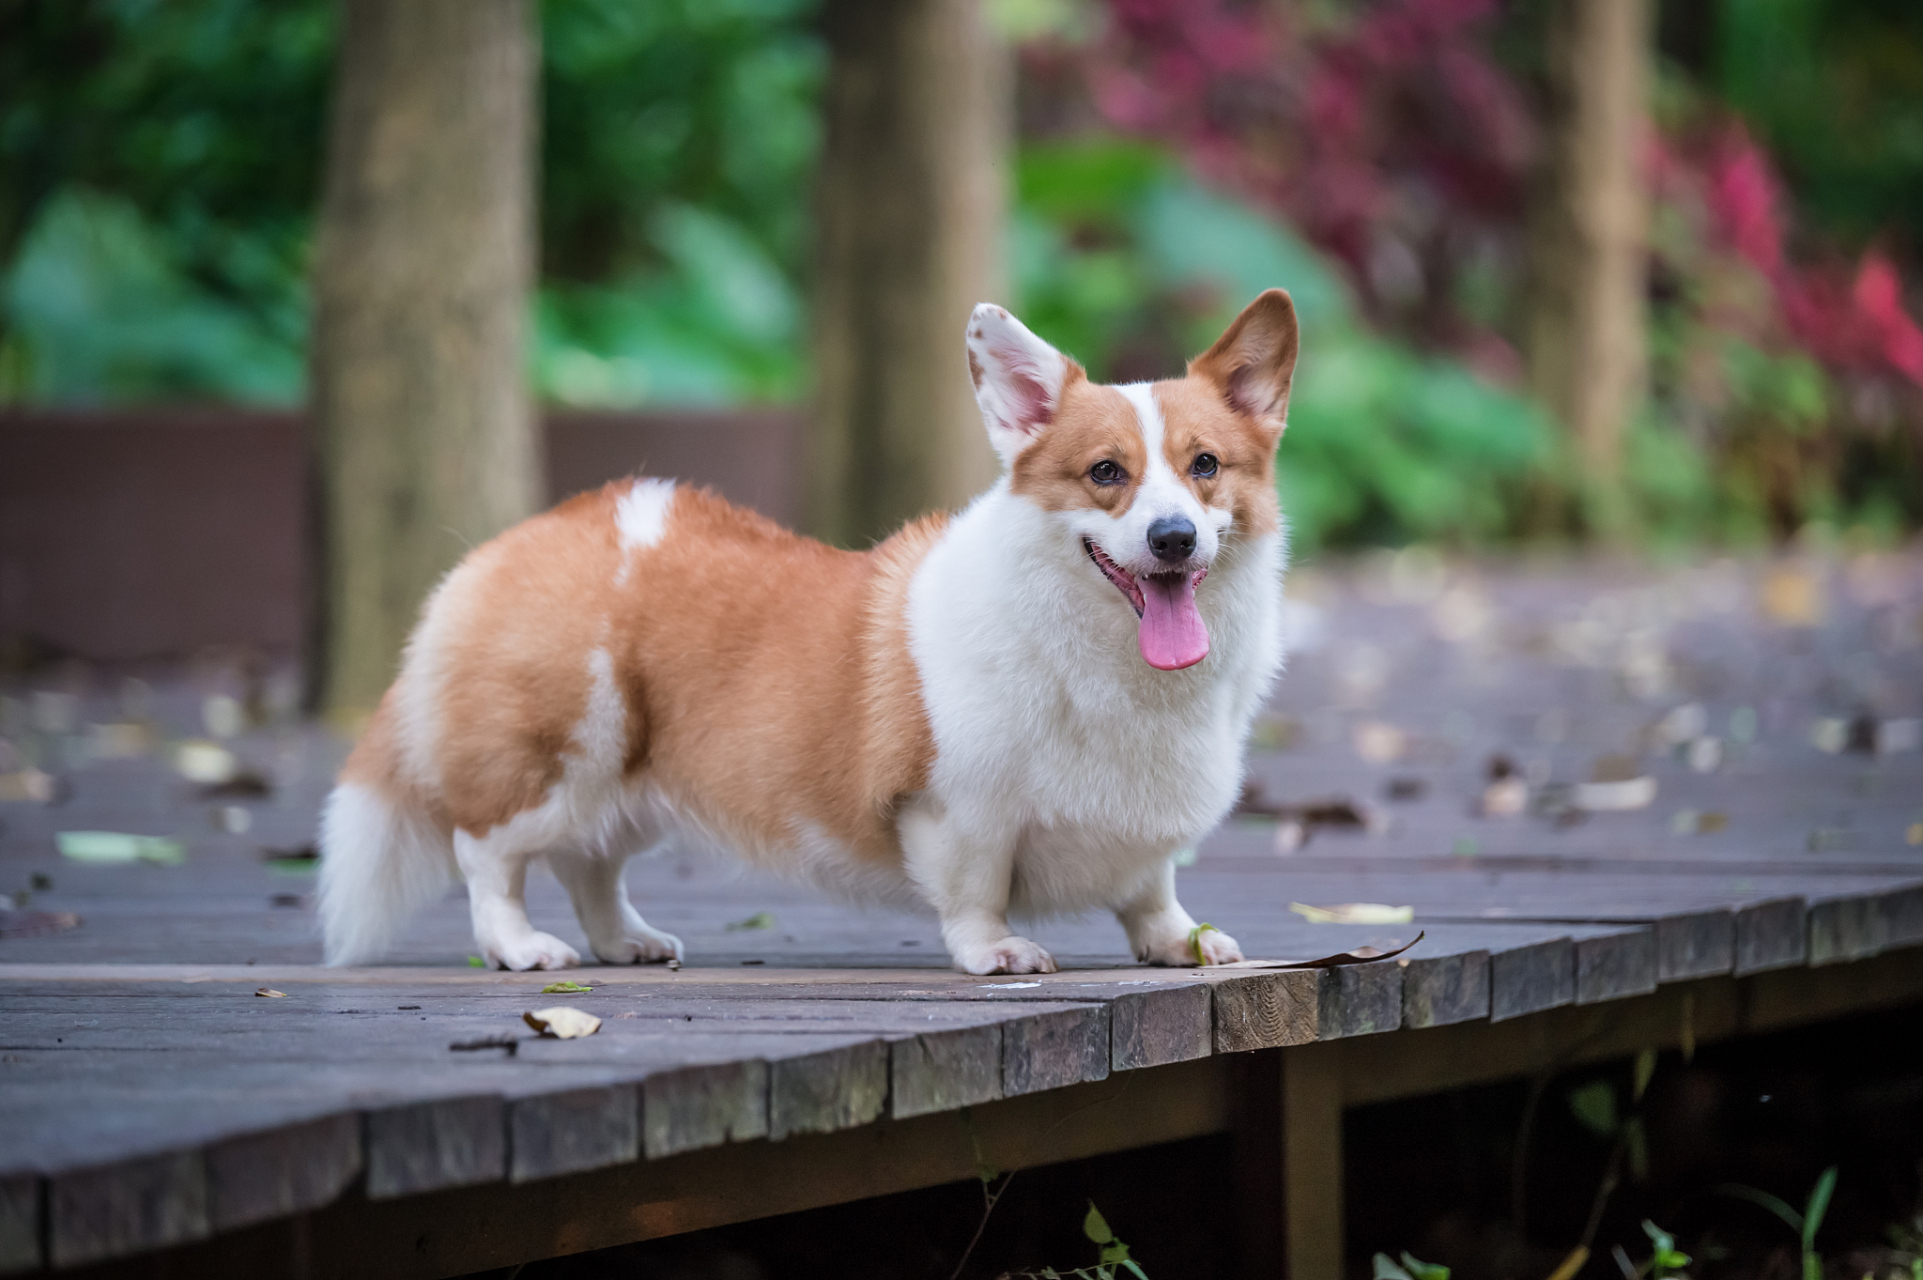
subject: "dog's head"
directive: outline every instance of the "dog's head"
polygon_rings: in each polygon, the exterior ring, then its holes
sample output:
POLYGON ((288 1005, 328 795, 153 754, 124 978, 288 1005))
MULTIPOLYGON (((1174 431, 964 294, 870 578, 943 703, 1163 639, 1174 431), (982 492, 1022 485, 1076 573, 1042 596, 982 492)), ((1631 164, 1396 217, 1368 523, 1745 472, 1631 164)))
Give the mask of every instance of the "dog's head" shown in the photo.
POLYGON ((1120 386, 1094 385, 1079 366, 1033 334, 1005 309, 985 303, 974 310, 967 333, 970 369, 990 439, 1008 471, 1010 489, 1054 516, 1064 539, 1078 545, 1090 573, 1105 576, 1140 619, 1139 640, 1143 657, 1154 667, 1170 671, 1198 663, 1208 653, 1209 635, 1195 603, 1195 590, 1228 542, 1273 533, 1280 527, 1272 460, 1282 431, 1298 345, 1297 320, 1289 294, 1272 288, 1249 305, 1207 352, 1191 361, 1185 378, 1120 386))

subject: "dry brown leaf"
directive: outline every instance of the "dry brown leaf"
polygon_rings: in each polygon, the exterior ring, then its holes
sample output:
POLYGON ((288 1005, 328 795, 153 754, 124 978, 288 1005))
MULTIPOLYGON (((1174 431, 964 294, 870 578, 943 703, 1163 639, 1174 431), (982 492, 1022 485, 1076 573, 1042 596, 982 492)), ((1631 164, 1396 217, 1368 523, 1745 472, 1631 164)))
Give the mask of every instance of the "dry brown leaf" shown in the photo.
POLYGON ((285 998, 286 993, 267 987, 263 987, 256 990, 254 994, 256 997, 273 998, 285 998))
POLYGON ((1310 960, 1246 960, 1211 966, 1210 969, 1278 969, 1327 968, 1397 958, 1427 937, 1425 930, 1407 943, 1385 950, 1372 946, 1365 946, 1310 960))
POLYGON ((556 1006, 524 1013, 523 1018, 528 1025, 544 1036, 561 1039, 574 1039, 594 1034, 601 1026, 601 1019, 585 1011, 567 1006, 556 1006))

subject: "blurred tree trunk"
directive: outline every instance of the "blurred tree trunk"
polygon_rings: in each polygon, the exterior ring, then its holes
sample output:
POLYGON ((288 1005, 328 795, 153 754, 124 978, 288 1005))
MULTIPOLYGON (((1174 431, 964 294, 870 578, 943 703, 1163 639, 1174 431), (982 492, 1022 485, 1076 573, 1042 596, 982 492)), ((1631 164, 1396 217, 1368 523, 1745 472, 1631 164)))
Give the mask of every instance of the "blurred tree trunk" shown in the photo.
POLYGON ((526 0, 345 0, 317 238, 311 361, 321 536, 321 705, 348 716, 373 707, 394 675, 398 655, 427 592, 468 549, 532 512, 545 486, 523 365, 525 313, 533 268, 538 41, 526 0))
POLYGON ((828 0, 822 20, 833 58, 825 104, 826 144, 819 177, 812 335, 816 387, 812 409, 808 511, 812 532, 843 545, 864 546, 909 518, 935 508, 958 506, 993 481, 997 468, 972 397, 964 344, 965 322, 977 301, 1004 301, 1000 254, 1012 77, 1008 51, 984 23, 978 0, 828 0))
POLYGON ((1530 218, 1531 297, 1528 330, 1530 377, 1536 394, 1572 433, 1583 466, 1591 521, 1605 537, 1622 531, 1621 455, 1624 432, 1641 399, 1646 373, 1646 197, 1641 166, 1650 40, 1650 0, 1553 0, 1547 7, 1545 55, 1548 103, 1545 153, 1530 218))

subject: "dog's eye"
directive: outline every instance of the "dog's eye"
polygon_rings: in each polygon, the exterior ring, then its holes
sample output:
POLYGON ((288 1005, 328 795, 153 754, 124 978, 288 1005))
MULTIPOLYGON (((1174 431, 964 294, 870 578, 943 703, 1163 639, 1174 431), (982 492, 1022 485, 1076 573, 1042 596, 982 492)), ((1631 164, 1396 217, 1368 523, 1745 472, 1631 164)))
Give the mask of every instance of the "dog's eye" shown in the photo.
POLYGON ((1216 456, 1210 453, 1205 452, 1197 455, 1191 466, 1191 475, 1197 478, 1209 478, 1215 476, 1219 468, 1219 461, 1216 456))
POLYGON ((1089 477, 1096 484, 1106 486, 1122 483, 1126 478, 1126 474, 1115 462, 1105 459, 1096 463, 1090 468, 1089 477))

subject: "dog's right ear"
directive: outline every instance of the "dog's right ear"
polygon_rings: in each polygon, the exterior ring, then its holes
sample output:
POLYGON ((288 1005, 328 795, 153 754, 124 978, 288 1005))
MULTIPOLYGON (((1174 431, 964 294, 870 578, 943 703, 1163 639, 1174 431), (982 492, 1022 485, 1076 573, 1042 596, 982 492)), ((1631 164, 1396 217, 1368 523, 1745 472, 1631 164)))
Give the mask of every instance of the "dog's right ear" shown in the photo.
POLYGON ((985 303, 975 307, 967 332, 969 370, 991 443, 1005 464, 1011 464, 1054 418, 1070 377, 1081 374, 1080 367, 1035 335, 1003 307, 985 303))

